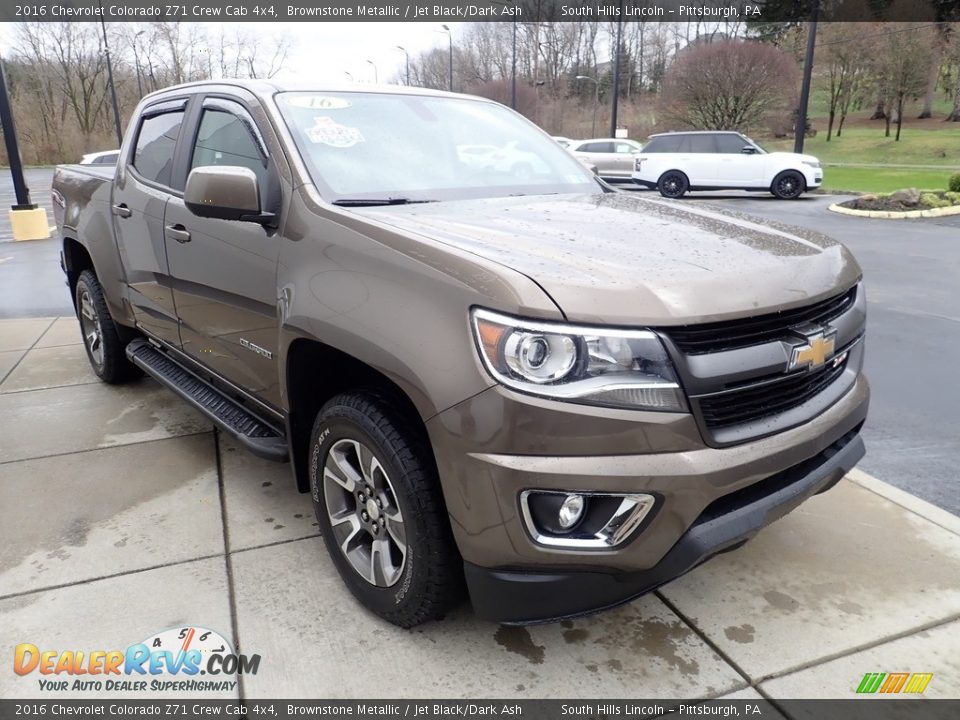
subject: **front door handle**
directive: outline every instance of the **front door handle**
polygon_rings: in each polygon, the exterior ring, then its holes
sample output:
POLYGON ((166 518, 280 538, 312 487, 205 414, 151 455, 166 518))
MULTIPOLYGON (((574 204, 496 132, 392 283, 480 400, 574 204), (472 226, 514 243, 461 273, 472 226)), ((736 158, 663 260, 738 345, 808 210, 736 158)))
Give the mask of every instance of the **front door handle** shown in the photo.
POLYGON ((131 216, 132 212, 125 203, 121 203, 112 206, 112 210, 113 214, 118 216, 122 218, 127 218, 131 216))
POLYGON ((167 236, 182 244, 185 243, 190 242, 191 238, 190 232, 186 230, 184 226, 180 224, 170 225, 166 226, 167 236))

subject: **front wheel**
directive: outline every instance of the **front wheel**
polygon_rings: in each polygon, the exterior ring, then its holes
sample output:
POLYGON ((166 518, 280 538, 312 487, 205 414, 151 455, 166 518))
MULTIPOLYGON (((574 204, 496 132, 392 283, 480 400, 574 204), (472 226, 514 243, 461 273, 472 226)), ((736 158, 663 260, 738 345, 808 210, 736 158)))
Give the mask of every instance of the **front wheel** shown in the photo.
POLYGON ((775 177, 771 186, 771 191, 773 195, 780 199, 794 199, 800 196, 805 190, 805 181, 803 177, 799 172, 793 171, 784 171, 775 177))
POLYGON ((681 198, 689 189, 689 182, 687 177, 683 172, 672 170, 664 173, 658 181, 657 187, 661 195, 668 198, 681 198))
POLYGON ((117 327, 109 313, 101 285, 93 271, 85 269, 78 278, 75 293, 75 303, 84 344, 92 369, 99 378, 108 384, 118 384, 136 377, 140 374, 138 369, 127 360, 121 332, 117 327))
POLYGON ((462 567, 451 532, 434 465, 424 439, 408 429, 410 425, 389 399, 371 391, 340 394, 326 403, 317 416, 312 433, 310 455, 310 481, 315 512, 331 559, 349 590, 368 609, 397 626, 410 627, 441 617, 458 603, 462 595, 462 567))

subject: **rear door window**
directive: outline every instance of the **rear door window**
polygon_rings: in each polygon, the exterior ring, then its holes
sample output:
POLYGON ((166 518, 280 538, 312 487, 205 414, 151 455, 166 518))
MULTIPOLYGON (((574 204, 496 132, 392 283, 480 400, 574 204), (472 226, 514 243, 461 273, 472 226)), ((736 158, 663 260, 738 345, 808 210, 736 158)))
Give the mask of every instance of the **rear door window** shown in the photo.
POLYGON ((614 152, 613 143, 609 142, 596 142, 592 143, 586 143, 580 146, 579 151, 583 152, 602 153, 610 153, 614 152))
POLYGON ((688 135, 683 138, 680 147, 680 152, 685 153, 705 154, 715 152, 715 146, 713 136, 709 135, 688 135))
POLYGON ((145 179, 167 187, 171 186, 171 182, 175 148, 184 116, 183 109, 147 116, 141 122, 134 151, 133 166, 139 175, 145 179))
POLYGON ((680 142, 684 136, 665 136, 653 138, 645 147, 642 152, 647 153, 674 153, 679 152, 680 142))

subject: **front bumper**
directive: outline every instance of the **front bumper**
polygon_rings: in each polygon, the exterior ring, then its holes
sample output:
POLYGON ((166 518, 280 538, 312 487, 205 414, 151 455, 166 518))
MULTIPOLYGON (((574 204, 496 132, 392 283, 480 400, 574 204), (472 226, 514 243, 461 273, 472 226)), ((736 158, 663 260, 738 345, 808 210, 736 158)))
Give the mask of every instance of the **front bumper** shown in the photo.
POLYGON ((863 442, 855 428, 813 458, 712 503, 654 567, 637 572, 618 573, 587 571, 547 572, 489 569, 465 562, 465 574, 472 602, 477 614, 484 619, 509 624, 544 622, 590 613, 619 605, 675 579, 715 555, 736 548, 770 523, 786 514, 812 495, 825 491, 838 482, 866 453, 863 442))
POLYGON ((869 385, 861 374, 845 394, 806 423, 766 437, 728 447, 707 447, 693 415, 592 408, 529 397, 495 386, 434 417, 427 423, 454 535, 465 564, 471 595, 479 615, 507 622, 531 622, 597 610, 646 592, 750 535, 842 476, 864 453, 856 433, 868 413, 869 385), (523 521, 519 498, 528 489, 602 493, 649 493, 659 500, 648 522, 621 546, 590 550, 550 547, 535 542, 523 521), (693 531, 726 498, 736 498, 790 475, 792 488, 693 531), (831 462, 813 469, 808 463, 817 458, 831 462), (846 437, 843 454, 833 446, 846 437))

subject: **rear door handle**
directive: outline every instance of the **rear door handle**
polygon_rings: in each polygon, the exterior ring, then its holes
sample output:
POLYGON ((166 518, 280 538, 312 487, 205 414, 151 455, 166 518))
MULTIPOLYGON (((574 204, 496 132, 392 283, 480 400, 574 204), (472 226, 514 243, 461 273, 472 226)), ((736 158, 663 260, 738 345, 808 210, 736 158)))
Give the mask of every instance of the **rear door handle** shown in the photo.
POLYGON ((121 203, 112 206, 112 210, 113 214, 118 216, 122 218, 127 218, 131 216, 132 212, 125 203, 121 203))
POLYGON ((175 240, 180 243, 185 243, 190 242, 191 238, 190 232, 186 230, 183 225, 178 224, 176 225, 169 225, 165 228, 168 237, 175 240))

